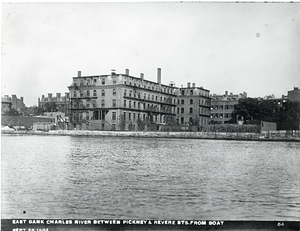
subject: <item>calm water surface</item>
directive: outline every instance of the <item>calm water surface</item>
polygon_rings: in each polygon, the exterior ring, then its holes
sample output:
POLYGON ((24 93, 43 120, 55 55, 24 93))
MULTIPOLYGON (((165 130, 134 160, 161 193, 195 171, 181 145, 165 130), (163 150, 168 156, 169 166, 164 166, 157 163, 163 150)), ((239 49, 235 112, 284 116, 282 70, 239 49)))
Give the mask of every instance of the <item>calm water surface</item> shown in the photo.
POLYGON ((80 218, 157 219, 256 220, 300 220, 300 143, 200 140, 97 137, 41 136, 28 136, 2 135, 1 175, 2 185, 2 218, 80 218))

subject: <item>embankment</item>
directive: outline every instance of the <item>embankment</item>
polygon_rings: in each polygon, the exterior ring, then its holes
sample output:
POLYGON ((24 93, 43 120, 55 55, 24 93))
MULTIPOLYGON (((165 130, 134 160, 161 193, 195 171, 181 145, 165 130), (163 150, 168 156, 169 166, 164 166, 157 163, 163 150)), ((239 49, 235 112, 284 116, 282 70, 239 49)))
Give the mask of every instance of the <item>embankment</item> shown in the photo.
POLYGON ((300 137, 275 136, 263 135, 259 133, 231 133, 209 132, 162 132, 140 131, 100 131, 78 130, 52 130, 48 132, 38 131, 2 131, 2 134, 37 135, 51 135, 74 136, 98 136, 103 137, 107 136, 112 137, 127 137, 150 138, 167 138, 190 139, 205 139, 228 140, 238 140, 261 141, 287 141, 300 142, 300 137))

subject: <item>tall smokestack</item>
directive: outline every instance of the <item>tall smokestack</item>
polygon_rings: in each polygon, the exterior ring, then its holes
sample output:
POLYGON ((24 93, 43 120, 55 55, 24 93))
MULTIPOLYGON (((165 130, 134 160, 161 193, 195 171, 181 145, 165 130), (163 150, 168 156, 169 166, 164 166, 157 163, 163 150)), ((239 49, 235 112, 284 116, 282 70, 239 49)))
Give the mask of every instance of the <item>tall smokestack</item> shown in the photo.
POLYGON ((81 77, 81 71, 78 71, 78 77, 81 77))
POLYGON ((187 83, 187 88, 190 88, 190 82, 187 83))
POLYGON ((129 69, 125 69, 125 74, 128 75, 129 75, 129 69))
POLYGON ((158 68, 157 71, 157 83, 160 84, 161 84, 161 68, 158 68))
POLYGON ((225 91, 225 96, 228 96, 228 91, 225 91))
POLYGON ((143 81, 144 77, 144 73, 140 73, 140 77, 143 81))

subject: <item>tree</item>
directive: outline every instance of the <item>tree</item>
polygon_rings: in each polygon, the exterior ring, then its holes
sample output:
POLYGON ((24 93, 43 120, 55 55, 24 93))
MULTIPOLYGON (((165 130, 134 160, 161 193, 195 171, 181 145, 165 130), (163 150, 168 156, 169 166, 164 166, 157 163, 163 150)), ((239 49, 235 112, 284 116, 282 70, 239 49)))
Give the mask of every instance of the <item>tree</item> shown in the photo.
MULTIPOLYGON (((242 116, 243 117, 245 121, 251 121, 255 120, 259 121, 262 120, 270 122, 278 122, 279 118, 278 108, 276 104, 269 100, 262 100, 254 98, 247 98, 245 99, 241 99, 239 100, 237 105, 234 106, 234 110, 233 114, 235 115, 234 117, 238 116, 242 116)), ((234 118, 234 119, 236 123, 236 118, 234 118)))

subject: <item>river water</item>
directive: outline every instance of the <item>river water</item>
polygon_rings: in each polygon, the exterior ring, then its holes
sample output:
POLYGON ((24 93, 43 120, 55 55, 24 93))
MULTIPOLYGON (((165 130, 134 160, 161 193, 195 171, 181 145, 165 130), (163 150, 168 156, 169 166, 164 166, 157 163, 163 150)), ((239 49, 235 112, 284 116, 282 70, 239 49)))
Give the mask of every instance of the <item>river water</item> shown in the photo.
POLYGON ((215 140, 169 139, 102 137, 91 137, 12 135, 2 135, 1 159, 2 201, 2 218, 28 218, 99 219, 180 219, 191 220, 195 219, 218 220, 282 220, 286 221, 299 220, 300 216, 300 143, 284 142, 268 142, 215 140))

